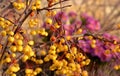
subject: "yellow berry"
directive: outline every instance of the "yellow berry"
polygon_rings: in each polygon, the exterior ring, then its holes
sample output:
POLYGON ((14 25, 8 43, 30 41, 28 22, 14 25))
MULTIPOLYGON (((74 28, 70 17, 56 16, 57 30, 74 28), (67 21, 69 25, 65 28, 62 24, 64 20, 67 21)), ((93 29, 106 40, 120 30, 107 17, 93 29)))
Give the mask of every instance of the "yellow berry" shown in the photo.
POLYGON ((45 62, 48 62, 50 59, 46 56, 44 59, 45 62))
POLYGON ((13 41, 14 43, 14 37, 10 36, 9 38, 8 36, 8 41, 12 43, 13 41))
POLYGON ((62 74, 66 74, 68 72, 64 69, 62 69, 61 72, 62 74))
POLYGON ((35 70, 32 74, 35 76, 37 75, 37 72, 35 70))
POLYGON ((80 40, 84 38, 85 37, 82 36, 78 37, 78 40, 80 40))
POLYGON ((37 0, 35 4, 38 5, 42 4, 41 3, 41 1, 39 0, 37 0))
POLYGON ((83 60, 87 58, 84 56, 81 57, 83 60))
POLYGON ((61 38, 60 41, 61 43, 65 43, 65 39, 63 38, 61 38))
POLYGON ((4 36, 6 36, 7 32, 6 34, 6 31, 1 31, 1 35, 4 36))
POLYGON ((28 74, 32 73, 34 71, 31 69, 25 69, 25 73, 28 74))
POLYGON ((105 50, 105 54, 110 54, 111 53, 110 50, 105 50))
POLYGON ((17 6, 18 5, 17 2, 13 2, 13 6, 17 6))
POLYGON ((16 39, 19 39, 20 37, 20 35, 18 33, 14 35, 15 40, 16 39))
POLYGON ((82 28, 78 29, 77 34, 81 34, 82 33, 82 29, 80 29, 82 28))
POLYGON ((32 40, 27 43, 32 46, 33 44, 34 46, 34 40, 33 42, 32 40))
POLYGON ((49 54, 54 54, 52 55, 56 54, 56 51, 55 50, 49 50, 49 54))
POLYGON ((48 18, 46 19, 46 23, 51 25, 52 23, 52 19, 48 18))
POLYGON ((17 68, 18 67, 12 66, 8 69, 12 72, 16 72, 20 70, 17 68))
POLYGON ((6 28, 5 23, 2 21, 0 21, 0 24, 2 28, 6 28))
POLYGON ((10 63, 11 62, 11 58, 9 57, 8 56, 5 60, 5 62, 10 63))
POLYGON ((37 9, 40 9, 41 1, 39 1, 37 0, 35 4, 37 9))
POLYGON ((66 45, 63 46, 64 50, 64 51, 68 51, 68 46, 66 45))
POLYGON ((56 23, 54 24, 55 28, 60 28, 60 24, 59 26, 58 23, 56 23))
POLYGON ((116 70, 120 69, 119 68, 118 65, 115 65, 114 68, 116 70))
POLYGON ((21 51, 20 52, 23 50, 23 46, 19 46, 21 45, 17 46, 17 51, 21 51))
POLYGON ((43 71, 42 70, 41 68, 37 68, 36 67, 35 72, 39 73, 43 71))
POLYGON ((16 41, 17 45, 23 45, 23 41, 20 39, 16 41))
POLYGON ((21 7, 21 9, 25 7, 25 4, 24 3, 20 3, 21 7))
POLYGON ((4 21, 5 19, 1 17, 0 16, 0 21, 4 21))
POLYGON ((113 43, 116 44, 117 44, 117 41, 115 39, 113 43))
POLYGON ((82 66, 86 65, 86 63, 87 62, 83 61, 81 63, 82 66))
POLYGON ((36 62, 36 58, 32 57, 31 60, 34 62, 36 62))
POLYGON ((116 51, 120 53, 120 49, 116 49, 118 50, 116 51))
POLYGON ((94 48, 97 46, 95 44, 91 44, 91 47, 94 48))
POLYGON ((35 30, 33 30, 29 33, 32 35, 36 35, 37 34, 35 30))
POLYGON ((16 74, 14 73, 12 73, 11 76, 16 76, 16 74))
POLYGON ((12 53, 12 56, 13 58, 17 56, 16 55, 15 53, 12 53))
POLYGON ((55 16, 57 12, 55 11, 53 11, 51 12, 52 16, 55 16))
POLYGON ((13 31, 9 31, 8 34, 12 36, 14 35, 14 32, 13 31))
POLYGON ((82 73, 82 76, 88 76, 88 72, 84 70, 82 73))
POLYGON ((69 54, 68 52, 66 55, 66 59, 67 57, 69 59, 71 56, 70 52, 69 54))
POLYGON ((88 37, 91 41, 93 38, 92 36, 88 36, 88 37))
POLYGON ((54 45, 50 46, 51 51, 52 50, 55 50, 57 48, 55 47, 57 46, 54 45))
POLYGON ((10 22, 11 21, 6 20, 5 23, 10 26, 13 24, 10 22))
POLYGON ((36 10, 37 8, 34 6, 31 7, 32 10, 36 10))
POLYGON ((16 46, 11 46, 10 49, 12 52, 16 52, 17 48, 16 46))
POLYGON ((48 33, 46 32, 45 31, 44 36, 48 36, 48 33))
POLYGON ((25 62, 27 61, 29 57, 26 55, 25 54, 22 58, 22 61, 25 62))
POLYGON ((41 59, 39 60, 37 60, 38 65, 39 64, 43 64, 43 60, 41 59))
POLYGON ((57 54, 56 56, 55 54, 51 56, 51 58, 53 61, 57 59, 57 54))
POLYGON ((92 43, 95 44, 96 42, 96 40, 92 40, 92 43))
POLYGON ((30 47, 31 46, 27 45, 23 48, 23 51, 24 53, 29 52, 30 47))
POLYGON ((25 54, 31 57, 35 55, 36 54, 32 51, 30 51, 25 54))
POLYGON ((40 9, 40 5, 36 5, 36 8, 39 9, 40 9))
POLYGON ((90 63, 90 59, 87 59, 86 61, 86 65, 88 65, 90 63))
POLYGON ((72 47, 71 50, 73 54, 77 54, 77 48, 76 47, 72 47))
POLYGON ((48 68, 52 71, 56 70, 55 69, 55 66, 53 65, 48 68))
POLYGON ((66 39, 69 40, 71 39, 71 36, 66 36, 66 39))
POLYGON ((40 53, 41 56, 45 56, 46 55, 46 51, 45 50, 41 50, 40 53))

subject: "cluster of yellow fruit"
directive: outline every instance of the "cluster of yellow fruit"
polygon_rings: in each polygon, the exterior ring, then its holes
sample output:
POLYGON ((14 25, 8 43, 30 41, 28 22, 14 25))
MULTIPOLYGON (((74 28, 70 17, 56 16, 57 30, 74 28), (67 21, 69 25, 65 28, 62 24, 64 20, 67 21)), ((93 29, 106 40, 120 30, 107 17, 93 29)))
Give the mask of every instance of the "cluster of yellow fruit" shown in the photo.
POLYGON ((90 59, 87 59, 86 56, 85 56, 80 52, 79 51, 77 48, 78 47, 72 47, 69 49, 68 45, 65 44, 65 39, 63 38, 61 38, 59 43, 55 43, 52 45, 51 45, 47 55, 44 57, 44 61, 47 62, 51 61, 51 59, 53 63, 50 67, 50 70, 53 71, 55 71, 56 74, 59 75, 74 76, 75 73, 80 74, 82 74, 82 76, 88 76, 87 71, 85 73, 87 74, 84 74, 84 72, 82 72, 82 67, 89 64, 90 63, 90 59), (61 56, 60 53, 64 54, 61 56))
POLYGON ((22 57, 22 61, 25 62, 30 58, 34 56, 36 56, 33 50, 32 49, 29 45, 26 45, 23 49, 24 56, 22 57))
POLYGON ((37 35, 38 34, 44 36, 48 36, 48 32, 46 32, 45 28, 42 28, 42 26, 39 30, 37 25, 36 27, 34 26, 38 24, 38 18, 34 18, 36 19, 29 19, 31 20, 27 23, 29 23, 29 27, 31 28, 30 33, 32 35, 37 35), (37 28, 37 29, 36 30, 36 28, 37 28))
POLYGON ((56 15, 56 11, 55 11, 49 10, 51 11, 47 11, 46 14, 47 17, 52 17, 56 15))
POLYGON ((120 46, 118 45, 116 45, 114 49, 113 48, 111 52, 114 53, 120 53, 120 46))
POLYGON ((36 2, 32 5, 31 9, 34 10, 40 9, 41 7, 41 0, 36 0, 36 2))
POLYGON ((91 47, 94 48, 96 47, 96 41, 97 40, 93 39, 91 41, 91 47))
MULTIPOLYGON (((46 63, 50 63, 49 71, 53 71, 58 75, 74 76, 76 74, 80 74, 83 76, 88 76, 88 75, 87 71, 83 70, 82 69, 82 68, 90 63, 90 59, 86 58, 87 57, 83 55, 77 47, 74 46, 73 47, 71 43, 70 46, 66 43, 66 39, 68 42, 71 38, 70 36, 59 38, 55 41, 56 38, 51 36, 50 41, 51 39, 51 45, 46 45, 47 48, 41 47, 45 50, 36 51, 36 48, 34 48, 34 44, 35 44, 33 40, 28 40, 26 41, 24 36, 25 36, 24 34, 20 32, 22 29, 23 31, 24 27, 22 28, 21 26, 20 31, 19 30, 15 33, 11 30, 9 30, 13 28, 8 28, 13 24, 3 18, 0 18, 0 27, 2 27, 3 31, 1 31, 1 35, 4 36, 8 35, 8 40, 7 51, 5 56, 4 63, 7 63, 7 65, 11 65, 9 66, 6 72, 10 75, 12 76, 16 76, 18 71, 21 70, 20 67, 19 60, 21 64, 22 63, 28 64, 29 67, 27 67, 27 65, 24 67, 26 76, 35 76, 39 74, 39 73, 43 71, 42 68, 44 67, 40 66, 46 64, 46 63), (31 67, 32 62, 35 66, 32 66, 31 67), (38 52, 40 52, 38 57, 38 52), (31 63, 27 63, 30 61, 31 63)), ((44 27, 40 27, 40 30, 37 25, 38 25, 39 21, 40 20, 38 18, 30 19, 28 23, 30 32, 25 30, 25 33, 26 31, 29 36, 29 34, 33 36, 33 35, 37 35, 48 36, 49 32, 48 33, 44 27), (37 30, 36 28, 37 26, 37 30)), ((60 24, 53 20, 52 18, 56 15, 56 11, 54 11, 48 10, 46 15, 47 17, 45 20, 46 25, 48 25, 51 27, 48 27, 50 31, 56 29, 60 28, 60 24)), ((34 11, 41 8, 41 0, 36 0, 33 4, 30 9, 32 9, 32 12, 36 12, 34 11)), ((23 9, 25 7, 25 3, 21 2, 13 2, 14 9, 15 8, 19 10, 23 9)), ((48 6, 51 7, 50 5, 58 1, 59 0, 47 0, 48 2, 48 6)), ((82 29, 78 29, 77 34, 81 34, 82 33, 82 29)), ((93 43, 95 42, 94 40, 93 43)), ((12 29, 14 30, 16 29, 12 29)), ((40 47, 39 49, 41 49, 40 47)), ((45 67, 44 69, 46 69, 45 67)), ((32 15, 33 17, 33 14, 32 15)))
MULTIPOLYGON (((106 56, 107 55, 113 54, 120 53, 120 46, 118 45, 114 45, 114 48, 111 48, 111 51, 110 49, 106 49, 105 52, 106 56)), ((106 42, 106 45, 108 45, 110 44, 106 42)))
MULTIPOLYGON (((32 41, 28 41, 27 45, 24 45, 24 44, 23 40, 24 42, 23 37, 21 34, 17 33, 15 35, 13 34, 15 36, 9 36, 8 39, 9 43, 14 44, 9 47, 11 48, 9 48, 12 54, 12 57, 15 58, 16 57, 16 53, 19 52, 24 54, 23 58, 22 59, 24 63, 29 57, 35 56, 34 55, 34 53, 31 47, 32 46, 34 45, 34 41, 30 40, 32 41)), ((9 54, 6 58, 6 62, 9 62, 7 63, 11 62, 11 61, 9 54)))
POLYGON ((77 35, 82 34, 83 30, 84 29, 79 28, 81 29, 79 29, 74 33, 77 35))
POLYGON ((48 36, 48 32, 45 31, 45 28, 42 28, 37 31, 38 33, 39 34, 43 36, 48 36))
POLYGON ((38 67, 36 68, 35 69, 35 70, 27 68, 25 70, 26 76, 35 76, 41 72, 42 72, 42 69, 38 67))
POLYGON ((51 25, 53 28, 50 30, 54 30, 54 27, 56 29, 60 28, 60 25, 56 22, 52 22, 54 21, 50 18, 56 15, 56 11, 47 11, 46 15, 47 17, 45 21, 45 23, 51 25))
POLYGON ((20 10, 25 8, 25 3, 21 2, 13 2, 13 5, 15 9, 20 10))
POLYGON ((115 70, 119 70, 120 68, 120 63, 119 65, 115 65, 114 68, 115 70))
POLYGON ((46 21, 44 21, 48 24, 52 25, 53 23, 52 19, 50 18, 46 18, 46 21))
POLYGON ((1 34, 0 32, 1 36, 6 36, 7 34, 12 35, 13 33, 14 32, 10 31, 10 27, 13 25, 10 21, 3 19, 5 18, 0 17, 0 26, 2 29, 1 34), (9 27, 9 28, 8 29, 8 27, 9 27))
POLYGON ((27 23, 29 23, 29 27, 31 27, 31 28, 38 24, 38 19, 37 18, 35 19, 29 19, 31 20, 27 23))
POLYGON ((9 74, 11 75, 9 76, 16 76, 18 75, 14 74, 20 70, 19 64, 14 64, 12 65, 8 68, 6 72, 9 74))

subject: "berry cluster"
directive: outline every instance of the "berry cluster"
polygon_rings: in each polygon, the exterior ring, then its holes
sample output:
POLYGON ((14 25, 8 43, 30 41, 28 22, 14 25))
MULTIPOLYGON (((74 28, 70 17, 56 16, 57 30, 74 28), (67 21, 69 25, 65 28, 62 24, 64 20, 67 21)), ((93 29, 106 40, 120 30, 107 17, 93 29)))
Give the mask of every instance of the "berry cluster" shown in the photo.
POLYGON ((34 4, 33 4, 31 8, 32 10, 36 10, 41 8, 41 1, 40 0, 36 0, 34 4))
POLYGON ((13 5, 15 9, 20 10, 25 8, 25 3, 23 2, 14 2, 13 5))
MULTIPOLYGON (((101 61, 102 61, 106 62, 111 60, 116 59, 119 57, 120 49, 119 42, 118 38, 107 33, 99 34, 99 32, 101 28, 99 21, 98 21, 92 17, 85 14, 78 15, 74 12, 70 12, 68 13, 62 12, 62 6, 58 8, 53 8, 52 6, 59 4, 61 5, 62 2, 69 1, 67 0, 47 0, 48 5, 47 6, 47 7, 42 8, 41 5, 42 1, 40 0, 33 0, 33 2, 32 2, 28 0, 26 0, 26 6, 24 1, 17 1, 12 3, 15 9, 19 9, 15 11, 18 11, 26 7, 26 8, 20 17, 16 22, 10 21, 9 19, 2 17, 0 17, 0 32, 1 30, 0 37, 1 42, 0 51, 0 64, 3 65, 2 69, 4 69, 3 75, 7 75, 14 76, 20 75, 31 76, 46 75, 65 76, 88 76, 88 73, 89 74, 85 68, 87 65, 88 67, 91 61, 92 63, 92 57, 93 59, 96 57, 101 61), (44 10, 46 10, 44 18, 40 18, 41 13, 38 13, 44 10), (57 13, 57 11, 52 9, 61 9, 61 11, 57 13), (25 20, 26 20, 26 24, 23 24, 25 20), (29 4, 27 4, 27 1, 28 1, 29 4)), ((120 68, 119 64, 114 67, 117 71, 120 68)))

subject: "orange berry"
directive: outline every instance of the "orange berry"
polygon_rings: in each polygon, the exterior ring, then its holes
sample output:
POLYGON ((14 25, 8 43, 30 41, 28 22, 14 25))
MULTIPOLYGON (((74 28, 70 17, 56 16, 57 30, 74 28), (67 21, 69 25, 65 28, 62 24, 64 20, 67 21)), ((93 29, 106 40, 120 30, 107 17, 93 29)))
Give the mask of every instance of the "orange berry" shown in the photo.
POLYGON ((54 36, 53 36, 49 39, 52 41, 56 41, 56 37, 54 36))
POLYGON ((35 12, 32 12, 30 15, 31 17, 35 15, 35 12))

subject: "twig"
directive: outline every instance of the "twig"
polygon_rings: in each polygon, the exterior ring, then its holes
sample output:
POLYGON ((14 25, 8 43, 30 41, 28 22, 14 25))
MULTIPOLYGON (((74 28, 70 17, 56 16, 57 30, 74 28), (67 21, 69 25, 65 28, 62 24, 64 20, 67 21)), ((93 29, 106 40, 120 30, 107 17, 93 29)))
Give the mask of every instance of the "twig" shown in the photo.
POLYGON ((53 8, 48 8, 44 10, 51 10, 64 8, 73 6, 71 5, 66 5, 66 6, 53 8))

